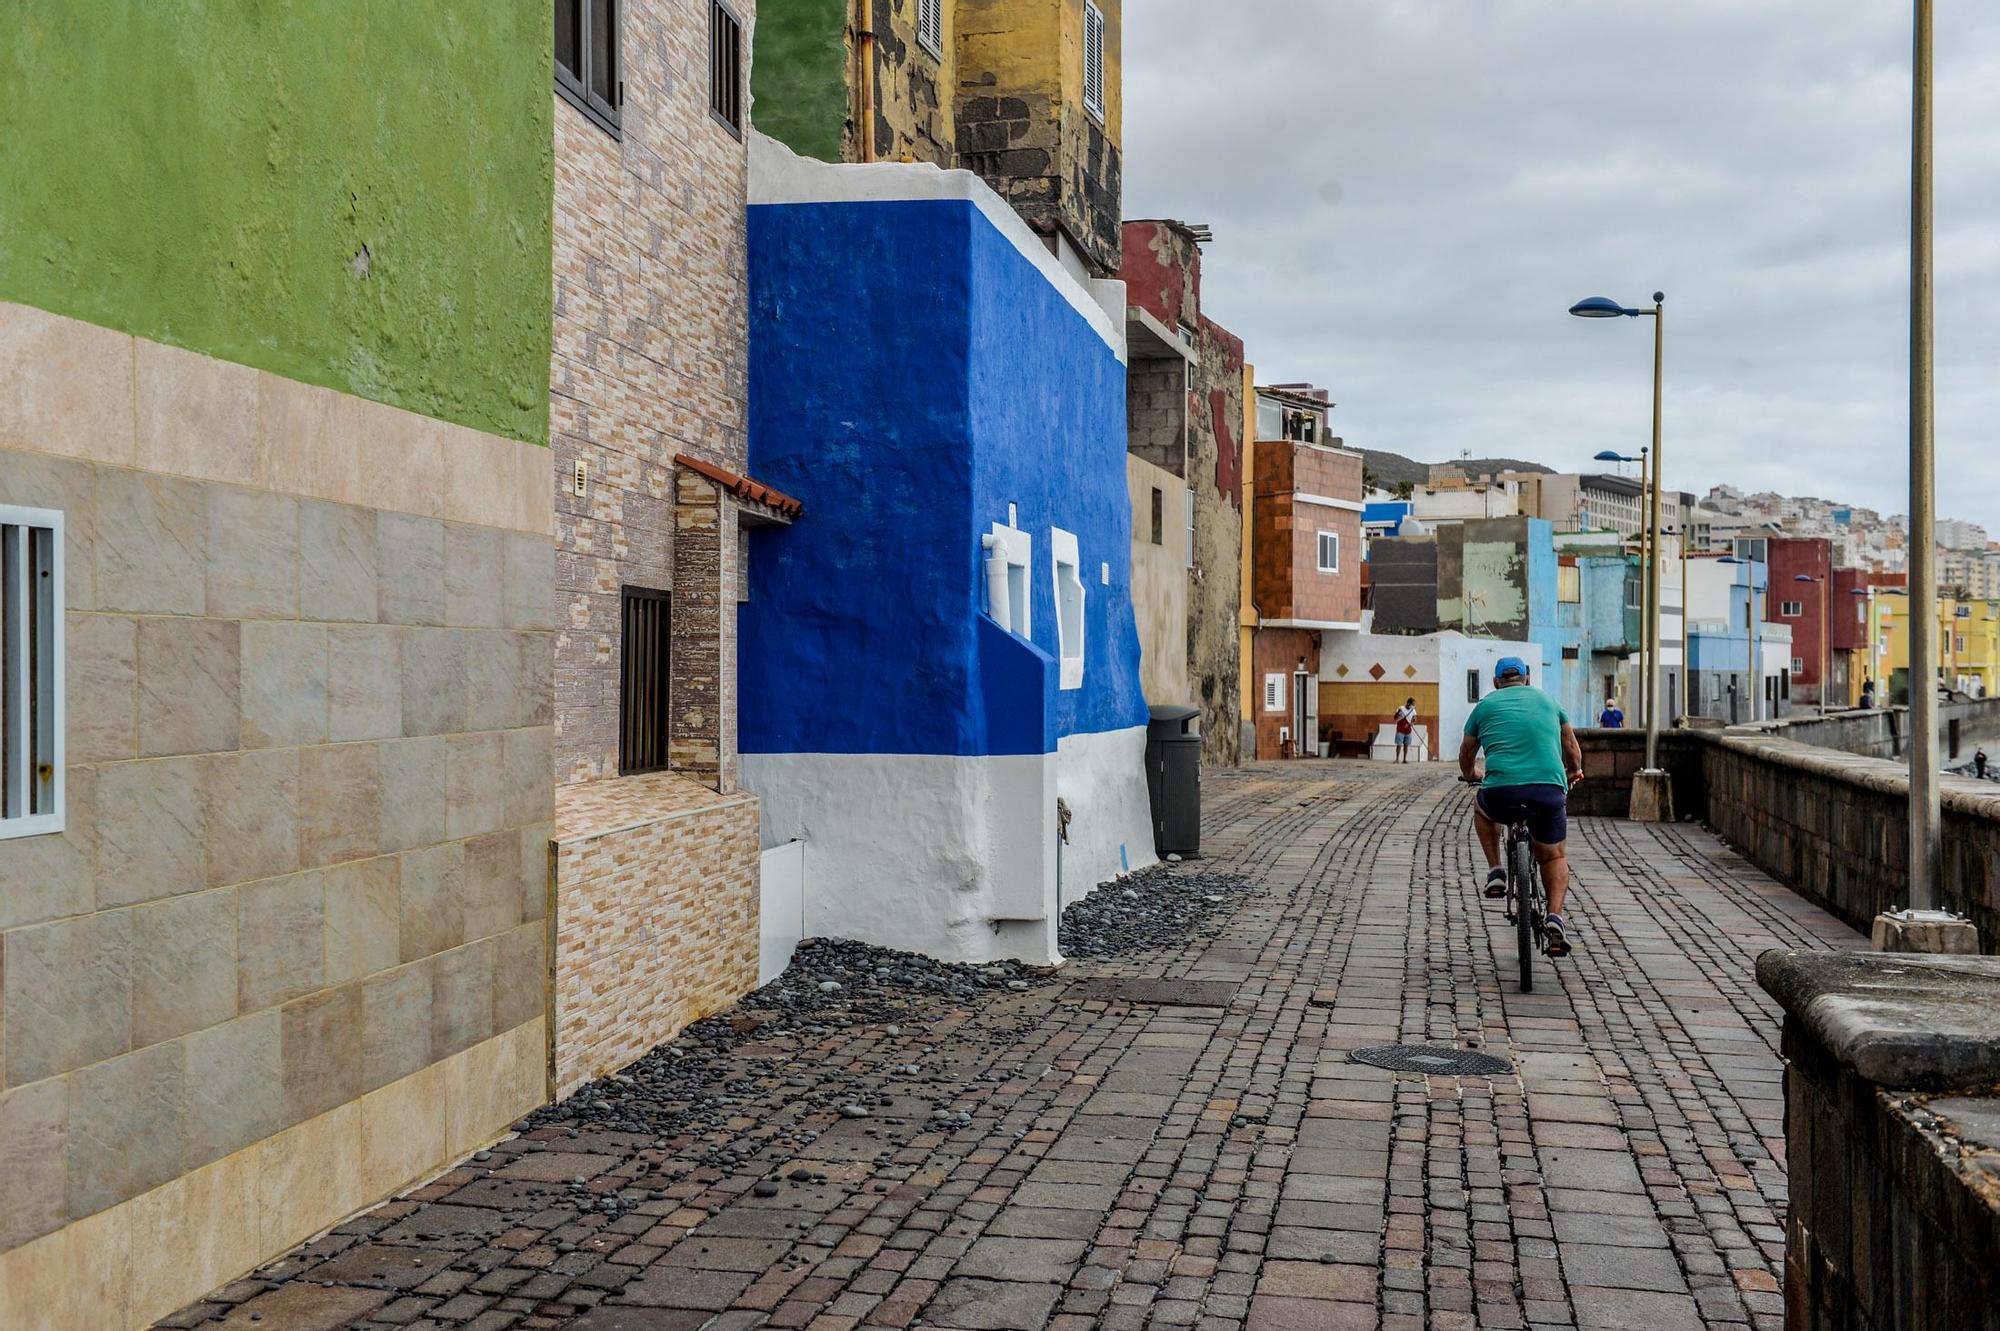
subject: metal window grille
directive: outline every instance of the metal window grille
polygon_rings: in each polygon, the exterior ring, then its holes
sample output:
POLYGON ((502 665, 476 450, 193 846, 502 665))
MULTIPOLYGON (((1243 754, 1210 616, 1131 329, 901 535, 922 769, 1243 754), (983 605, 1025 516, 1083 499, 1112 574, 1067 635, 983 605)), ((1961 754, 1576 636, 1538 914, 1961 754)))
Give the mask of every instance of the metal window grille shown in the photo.
POLYGON ((1105 114, 1104 91, 1104 17, 1100 8, 1086 0, 1084 8, 1084 46, 1083 97, 1086 110, 1101 119, 1105 114))
POLYGON ((1264 685, 1264 710, 1271 712, 1283 711, 1285 706, 1285 676, 1281 673, 1266 673, 1264 685))
POLYGON ((620 773, 635 774, 664 770, 668 765, 670 653, 670 597, 663 591, 627 586, 622 593, 622 651, 620 705, 620 773))
POLYGON ((943 55, 942 32, 942 0, 917 0, 917 35, 919 43, 934 56, 941 59, 943 55))
POLYGON ((615 135, 619 134, 623 89, 621 34, 621 0, 554 0, 555 83, 559 92, 600 126, 615 135))
POLYGON ((0 839, 60 831, 63 825, 64 639, 63 586, 63 514, 59 511, 0 506, 0 839))
POLYGON ((743 110, 741 22, 733 12, 719 0, 711 0, 710 25, 710 109, 715 118, 740 135, 743 127, 743 110))

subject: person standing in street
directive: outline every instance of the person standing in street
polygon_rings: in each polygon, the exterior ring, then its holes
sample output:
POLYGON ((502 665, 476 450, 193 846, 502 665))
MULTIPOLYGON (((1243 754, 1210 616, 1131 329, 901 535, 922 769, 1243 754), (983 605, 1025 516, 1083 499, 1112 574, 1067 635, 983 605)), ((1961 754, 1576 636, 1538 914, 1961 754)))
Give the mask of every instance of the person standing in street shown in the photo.
POLYGON ((1873 709, 1874 705, 1875 685, 1872 678, 1865 681, 1862 687, 1860 698, 1860 708, 1865 709, 1873 709))
POLYGON ((1983 746, 1976 749, 1973 760, 1975 776, 1982 780, 1986 778, 1988 767, 1988 756, 1983 746))
POLYGON ((1404 705, 1397 710, 1394 717, 1396 757, 1398 763, 1408 763, 1414 739, 1414 730, 1417 713, 1414 697, 1407 699, 1404 705))
POLYGON ((1625 715, 1615 698, 1608 698, 1605 706, 1598 719, 1598 726, 1605 728, 1623 728, 1625 719, 1625 715))

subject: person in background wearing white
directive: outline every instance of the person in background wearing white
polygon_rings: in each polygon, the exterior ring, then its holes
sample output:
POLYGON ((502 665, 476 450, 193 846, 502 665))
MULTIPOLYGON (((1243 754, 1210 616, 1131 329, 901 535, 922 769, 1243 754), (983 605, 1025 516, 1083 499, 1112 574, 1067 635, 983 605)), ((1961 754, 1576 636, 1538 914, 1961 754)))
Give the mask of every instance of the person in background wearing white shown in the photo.
POLYGON ((1404 705, 1396 711, 1394 718, 1396 763, 1408 763, 1412 749, 1417 711, 1414 698, 1407 698, 1404 705))

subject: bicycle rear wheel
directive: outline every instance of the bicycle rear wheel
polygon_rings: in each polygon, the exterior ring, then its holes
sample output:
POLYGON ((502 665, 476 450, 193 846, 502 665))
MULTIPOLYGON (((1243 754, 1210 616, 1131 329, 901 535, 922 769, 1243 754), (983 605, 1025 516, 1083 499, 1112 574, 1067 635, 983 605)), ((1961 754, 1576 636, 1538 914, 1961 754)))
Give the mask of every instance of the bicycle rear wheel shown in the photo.
POLYGON ((1521 992, 1528 993, 1533 990, 1533 959, 1536 948, 1533 890, 1533 861, 1529 846, 1525 841, 1512 841, 1508 849, 1510 894, 1514 906, 1521 992))

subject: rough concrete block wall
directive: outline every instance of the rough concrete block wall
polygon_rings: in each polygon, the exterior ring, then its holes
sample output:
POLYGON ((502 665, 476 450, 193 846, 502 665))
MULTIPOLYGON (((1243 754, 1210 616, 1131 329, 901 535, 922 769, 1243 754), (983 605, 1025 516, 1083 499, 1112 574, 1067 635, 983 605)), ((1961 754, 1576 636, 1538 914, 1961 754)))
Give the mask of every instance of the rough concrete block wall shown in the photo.
MULTIPOLYGON (((1186 476, 1189 432, 1188 365, 1184 359, 1173 357, 1135 358, 1128 364, 1127 393, 1128 451, 1177 477, 1186 476)), ((1177 518, 1185 527, 1185 514, 1177 518)))
POLYGON ((66 830, 0 842, 0 1251, 80 1222, 543 1017, 545 847, 552 813, 550 659, 554 609, 544 449, 473 432, 355 398, 15 306, 0 313, 0 503, 62 509, 66 517, 68 747, 66 830), (71 411, 36 384, 107 388, 110 410, 71 411))
MULTIPOLYGON (((561 98, 555 98, 554 341, 550 418, 561 624, 556 643, 556 768, 563 783, 617 775, 621 587, 676 588, 674 456, 689 451, 738 472, 747 471, 746 152, 744 142, 708 113, 707 10, 659 0, 634 0, 622 8, 626 65, 621 138, 613 138, 561 98), (577 497, 571 485, 577 461, 587 464, 587 493, 577 497)), ((734 713, 734 678, 718 676, 716 702, 703 743, 719 745, 719 718, 734 713)), ((708 528, 715 539, 734 541, 733 523, 708 528)), ((734 617, 722 617, 717 632, 733 636, 734 617)), ((752 25, 751 5, 738 0, 734 8, 752 25)))

